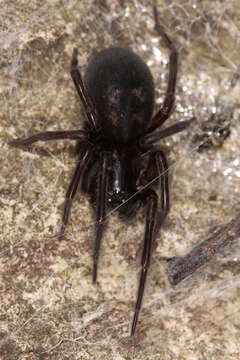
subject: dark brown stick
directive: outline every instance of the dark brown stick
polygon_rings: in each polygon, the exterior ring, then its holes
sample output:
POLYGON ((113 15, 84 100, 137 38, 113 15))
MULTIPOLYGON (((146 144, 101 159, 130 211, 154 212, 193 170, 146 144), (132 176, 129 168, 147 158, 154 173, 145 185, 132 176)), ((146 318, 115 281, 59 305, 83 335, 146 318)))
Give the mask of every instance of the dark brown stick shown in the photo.
POLYGON ((178 256, 171 259, 168 268, 167 273, 169 282, 173 285, 177 284, 185 278, 196 271, 197 269, 213 259, 218 252, 237 238, 240 237, 240 213, 235 219, 234 219, 224 226, 213 235, 209 238, 193 248, 188 254, 182 257, 178 256))

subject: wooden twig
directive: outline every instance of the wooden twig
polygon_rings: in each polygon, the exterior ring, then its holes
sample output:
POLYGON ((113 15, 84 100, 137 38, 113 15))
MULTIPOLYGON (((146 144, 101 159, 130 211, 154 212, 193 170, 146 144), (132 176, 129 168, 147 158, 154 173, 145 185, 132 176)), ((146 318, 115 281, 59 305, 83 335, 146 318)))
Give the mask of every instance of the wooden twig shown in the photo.
POLYGON ((177 284, 185 278, 196 271, 197 269, 213 259, 218 252, 223 248, 232 242, 237 238, 240 237, 240 214, 238 214, 236 218, 232 220, 215 233, 209 238, 201 243, 195 246, 189 253, 184 256, 178 256, 174 257, 169 261, 169 265, 167 271, 168 278, 169 282, 173 285, 177 284))

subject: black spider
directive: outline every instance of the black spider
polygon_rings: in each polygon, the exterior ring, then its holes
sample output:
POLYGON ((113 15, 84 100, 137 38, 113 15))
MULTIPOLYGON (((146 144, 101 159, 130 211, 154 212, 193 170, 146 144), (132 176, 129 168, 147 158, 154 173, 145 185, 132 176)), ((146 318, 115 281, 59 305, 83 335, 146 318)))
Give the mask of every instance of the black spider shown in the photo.
POLYGON ((96 235, 93 256, 93 283, 97 278, 97 270, 100 246, 105 225, 106 209, 117 207, 121 217, 128 219, 134 217, 142 204, 146 205, 146 225, 141 264, 141 273, 134 316, 130 336, 134 335, 141 306, 150 259, 152 244, 156 228, 160 228, 169 211, 168 166, 164 153, 152 145, 161 139, 186 129, 192 120, 179 122, 165 129, 159 129, 171 114, 174 105, 177 70, 177 50, 159 22, 156 7, 153 8, 156 32, 163 38, 165 45, 170 49, 170 64, 168 84, 166 96, 162 106, 152 119, 154 104, 154 85, 152 76, 149 69, 139 56, 128 49, 116 47, 103 50, 91 59, 87 67, 83 81, 78 68, 77 49, 74 49, 72 59, 70 72, 75 86, 84 107, 87 117, 84 124, 84 130, 44 132, 32 136, 26 139, 12 140, 9 144, 16 147, 32 144, 37 141, 69 139, 78 141, 78 160, 76 168, 67 192, 59 237, 59 240, 63 239, 73 200, 81 179, 81 190, 90 196, 91 203, 96 214, 96 235), (159 217, 157 217, 157 209, 158 197, 154 190, 146 185, 157 178, 159 183, 161 196, 159 217), (147 160, 147 164, 144 169, 144 156, 147 160))

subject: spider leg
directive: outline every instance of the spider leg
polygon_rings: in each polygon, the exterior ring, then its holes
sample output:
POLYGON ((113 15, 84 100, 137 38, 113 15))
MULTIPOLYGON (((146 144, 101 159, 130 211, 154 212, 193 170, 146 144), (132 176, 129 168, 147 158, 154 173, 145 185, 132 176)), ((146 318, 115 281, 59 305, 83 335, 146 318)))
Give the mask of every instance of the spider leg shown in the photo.
POLYGON ((32 145, 34 143, 38 141, 47 141, 65 139, 78 140, 82 140, 87 137, 85 131, 79 130, 74 130, 72 131, 52 131, 42 132, 25 139, 14 139, 10 141, 9 141, 8 145, 15 147, 26 146, 32 145))
POLYGON ((155 28, 158 33, 162 38, 165 44, 168 48, 170 50, 169 69, 168 85, 166 94, 165 99, 162 106, 158 112, 153 118, 148 132, 152 131, 163 124, 169 117, 173 107, 175 99, 175 92, 177 75, 178 63, 178 55, 177 50, 175 46, 166 33, 159 21, 157 10, 156 6, 153 6, 153 11, 155 22, 155 28))
POLYGON ((169 186, 168 181, 168 164, 165 156, 163 152, 162 151, 158 151, 153 155, 154 161, 155 159, 155 164, 157 171, 158 178, 160 186, 161 201, 160 208, 160 212, 159 216, 157 220, 156 229, 156 236, 169 212, 170 208, 169 186))
POLYGON ((77 190, 78 188, 79 182, 81 177, 87 169, 92 156, 92 153, 90 149, 87 149, 82 157, 82 153, 80 158, 79 159, 77 165, 70 184, 67 191, 65 201, 63 214, 62 219, 62 223, 58 237, 59 242, 63 239, 68 221, 72 204, 74 198, 77 190))
POLYGON ((185 130, 195 119, 196 118, 191 118, 193 119, 178 122, 178 123, 173 124, 173 125, 163 129, 156 129, 154 132, 148 133, 144 135, 140 138, 139 143, 140 147, 145 148, 146 148, 150 146, 159 140, 185 130))
POLYGON ((72 58, 70 71, 71 75, 73 81, 79 96, 83 104, 88 120, 92 130, 97 133, 97 128, 98 128, 96 112, 95 112, 93 104, 88 95, 82 80, 81 74, 78 67, 78 59, 77 61, 78 50, 74 47, 72 58))
POLYGON ((147 212, 144 245, 142 256, 142 267, 140 281, 139 285, 134 317, 132 323, 131 336, 134 335, 142 302, 147 273, 150 262, 151 250, 152 242, 160 228, 170 209, 168 179, 168 166, 166 158, 162 151, 156 151, 150 155, 150 156, 146 172, 144 172, 140 181, 145 184, 154 180, 154 178, 158 179, 160 186, 161 199, 160 206, 160 214, 157 214, 157 195, 152 189, 146 190, 145 198, 147 202, 147 212))
POLYGON ((153 190, 149 189, 144 194, 145 200, 147 204, 146 225, 145 230, 144 245, 142 254, 141 267, 141 273, 136 303, 134 316, 132 324, 131 332, 131 336, 134 336, 139 315, 141 307, 143 296, 145 285, 147 274, 150 262, 151 250, 152 246, 152 242, 154 235, 154 229, 156 221, 157 207, 157 199, 158 199, 156 194, 153 190))
POLYGON ((97 181, 98 183, 97 193, 96 200, 97 207, 96 211, 97 215, 96 230, 96 234, 94 250, 93 257, 93 276, 92 280, 95 284, 97 277, 98 261, 101 242, 105 224, 104 222, 106 214, 106 195, 108 179, 107 170, 108 161, 107 160, 107 155, 104 151, 100 156, 100 169, 97 181))

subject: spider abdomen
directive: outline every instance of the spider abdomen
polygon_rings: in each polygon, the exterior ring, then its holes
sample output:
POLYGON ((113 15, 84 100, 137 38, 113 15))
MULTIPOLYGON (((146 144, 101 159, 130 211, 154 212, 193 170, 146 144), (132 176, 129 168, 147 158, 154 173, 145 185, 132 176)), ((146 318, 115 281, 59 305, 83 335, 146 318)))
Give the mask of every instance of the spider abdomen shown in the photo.
POLYGON ((108 140, 120 144, 125 144, 133 140, 145 132, 148 126, 152 116, 154 105, 154 82, 150 71, 148 67, 140 57, 130 50, 124 48, 116 47, 103 50, 93 57, 90 61, 85 72, 84 81, 87 91, 95 107, 101 128, 103 137, 108 140))

